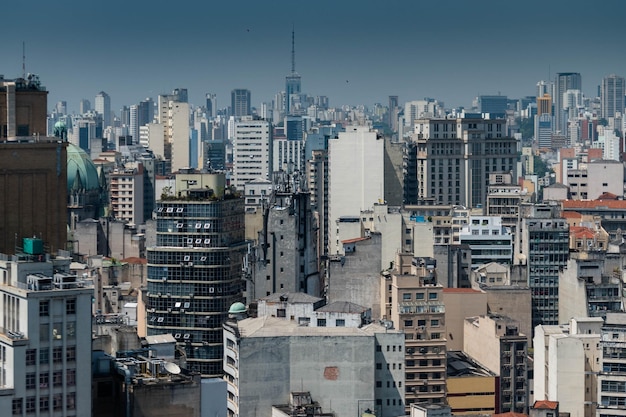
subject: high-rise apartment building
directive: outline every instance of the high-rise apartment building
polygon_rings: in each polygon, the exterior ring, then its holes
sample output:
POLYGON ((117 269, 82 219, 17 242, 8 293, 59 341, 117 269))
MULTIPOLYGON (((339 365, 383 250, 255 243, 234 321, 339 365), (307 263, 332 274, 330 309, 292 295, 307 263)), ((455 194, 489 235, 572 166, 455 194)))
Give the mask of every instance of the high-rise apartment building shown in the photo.
POLYGON ((144 170, 143 165, 139 164, 137 168, 132 168, 116 170, 109 174, 110 183, 109 187, 111 206, 111 214, 115 219, 122 220, 130 224, 138 225, 144 223, 144 170))
POLYGON ((345 132, 339 132, 337 140, 328 141, 329 175, 328 181, 329 185, 329 244, 328 253, 332 255, 343 253, 343 246, 341 240, 361 237, 358 235, 340 236, 338 221, 343 217, 356 217, 357 221, 362 210, 370 209, 374 204, 384 199, 384 140, 378 137, 377 132, 366 126, 348 126, 345 132))
POLYGON ((569 255, 569 227, 567 221, 561 217, 559 207, 555 205, 542 205, 524 204, 520 208, 520 227, 516 237, 519 242, 516 246, 526 263, 528 274, 528 284, 531 290, 532 310, 532 327, 542 324, 551 325, 559 324, 559 271, 566 266, 569 255))
POLYGON ((582 91, 582 79, 580 73, 566 72, 568 73, 557 73, 554 86, 554 91, 552 96, 554 100, 554 110, 555 124, 554 126, 555 132, 559 132, 562 134, 566 134, 567 130, 568 114, 564 111, 564 94, 569 90, 577 90, 582 91))
POLYGON ((103 129, 111 125, 111 105, 110 96, 106 92, 102 91, 96 95, 95 100, 95 111, 102 116, 102 127, 103 129))
POLYGON ((238 190, 243 191, 245 183, 259 178, 268 179, 272 169, 271 164, 272 158, 272 141, 271 126, 269 122, 262 120, 255 120, 252 116, 242 117, 242 120, 234 122, 233 140, 233 173, 231 182, 238 190))
POLYGON ((231 93, 231 115, 237 117, 248 116, 252 115, 251 106, 251 94, 250 90, 244 89, 234 89, 231 93))
MULTIPOLYGON (((184 351, 188 368, 201 373, 203 377, 214 377, 222 375, 222 324, 228 317, 228 310, 231 305, 243 299, 242 260, 245 248, 244 201, 232 194, 216 194, 219 190, 198 187, 176 191, 176 195, 157 202, 156 207, 156 246, 147 249, 148 269, 146 302, 147 334, 154 335, 169 333, 173 335, 179 348, 184 351)), ((190 175, 184 182, 192 187, 194 181, 190 175)), ((222 177, 223 183, 223 174, 213 174, 222 177)))
POLYGON ((624 115, 625 85, 625 78, 614 74, 612 74, 602 79, 601 90, 601 112, 603 118, 607 119, 613 117, 618 113, 623 117, 624 115))
POLYGON ((92 411, 91 396, 91 321, 93 288, 79 286, 76 276, 69 274, 70 257, 51 259, 43 250, 43 242, 39 239, 29 238, 22 241, 24 251, 8 258, 5 254, 0 261, 0 274, 3 278, 0 287, 0 319, 2 323, 0 334, 0 414, 8 416, 90 416, 92 411))
POLYGON ((517 140, 506 135, 506 119, 483 119, 478 117, 455 119, 426 119, 416 120, 414 132, 405 155, 405 166, 413 168, 405 172, 405 184, 414 184, 412 189, 405 187, 405 201, 414 204, 428 201, 438 204, 455 204, 476 208, 485 206, 489 174, 495 173, 512 173, 516 179, 517 161, 517 140), (417 175, 417 182, 411 175, 417 175))
POLYGON ((437 282, 436 263, 432 258, 414 258, 412 254, 397 254, 394 269, 381 273, 381 312, 385 320, 392 322, 394 327, 403 331, 405 335, 405 404, 408 409, 412 403, 426 402, 433 404, 443 404, 446 400, 446 343, 445 310, 442 285, 437 282))

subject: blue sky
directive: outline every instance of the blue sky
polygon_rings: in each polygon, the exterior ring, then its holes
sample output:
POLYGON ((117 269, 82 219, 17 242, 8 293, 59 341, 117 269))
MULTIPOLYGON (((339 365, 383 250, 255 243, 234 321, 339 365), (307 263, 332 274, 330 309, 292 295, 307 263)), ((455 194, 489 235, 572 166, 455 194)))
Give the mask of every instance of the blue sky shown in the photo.
POLYGON ((205 92, 216 92, 219 108, 228 104, 232 88, 250 88, 254 106, 270 101, 277 91, 284 89, 284 77, 290 72, 291 28, 296 28, 296 70, 301 74, 303 93, 329 96, 331 105, 387 103, 388 95, 398 95, 401 102, 430 96, 444 101, 447 106, 469 105, 476 94, 501 94, 515 97, 535 94, 535 83, 557 72, 581 72, 584 94, 594 95, 602 77, 611 73, 626 75, 626 23, 626 1, 606 0, 594 3, 580 0, 476 1, 324 0, 300 2, 294 0, 201 2, 185 0, 175 2, 135 0, 98 2, 67 0, 48 2, 36 0, 27 3, 14 1, 3 5, 3 23, 0 27, 1 73, 10 79, 22 75, 22 41, 26 42, 27 72, 37 73, 49 91, 49 108, 58 100, 66 100, 70 110, 77 110, 80 98, 92 100, 101 89, 110 94, 114 110, 177 87, 188 88, 191 103, 202 104, 205 92))

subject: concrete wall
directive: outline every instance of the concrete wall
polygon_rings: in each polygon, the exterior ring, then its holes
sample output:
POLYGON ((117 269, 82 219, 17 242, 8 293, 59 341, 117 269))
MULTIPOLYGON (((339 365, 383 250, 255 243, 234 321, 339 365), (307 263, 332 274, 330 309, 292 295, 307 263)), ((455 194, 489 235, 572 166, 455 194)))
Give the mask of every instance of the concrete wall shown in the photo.
POLYGON ((498 375, 500 374, 500 342, 496 335, 495 324, 493 320, 487 320, 481 317, 479 321, 469 320, 465 320, 464 325, 464 344, 463 351, 487 368, 498 375))
POLYGON ((372 316, 374 320, 381 318, 380 307, 380 279, 381 251, 382 237, 377 234, 372 234, 371 238, 357 243, 355 252, 346 255, 339 260, 330 262, 328 277, 328 302, 349 301, 372 309, 372 316))
POLYGON ((559 411, 563 413, 570 413, 570 417, 584 417, 585 381, 585 371, 584 367, 585 361, 583 349, 583 344, 581 340, 565 336, 550 337, 548 349, 549 360, 548 369, 549 374, 547 387, 548 393, 548 400, 555 401, 559 401, 559 411))
POLYGON ((172 417, 200 417, 200 403, 201 399, 200 392, 200 381, 195 381, 191 384, 176 384, 133 385, 133 390, 132 413, 133 417, 147 417, 151 416, 172 417))
POLYGON ((487 314, 487 294, 483 292, 470 289, 459 291, 444 289, 443 294, 443 299, 445 306, 446 346, 448 351, 458 351, 463 350, 464 332, 464 326, 465 318, 487 314))
POLYGON ((578 317, 588 317, 586 287, 584 280, 578 279, 578 267, 576 259, 569 259, 566 268, 559 272, 559 323, 567 323, 571 318, 578 317))
POLYGON ((519 332, 527 336, 527 339, 530 347, 532 340, 532 321, 531 298, 531 293, 529 287, 518 287, 514 286, 508 287, 503 286, 499 287, 485 287, 484 290, 487 295, 487 302, 488 312, 506 316, 516 321, 519 326, 519 332))

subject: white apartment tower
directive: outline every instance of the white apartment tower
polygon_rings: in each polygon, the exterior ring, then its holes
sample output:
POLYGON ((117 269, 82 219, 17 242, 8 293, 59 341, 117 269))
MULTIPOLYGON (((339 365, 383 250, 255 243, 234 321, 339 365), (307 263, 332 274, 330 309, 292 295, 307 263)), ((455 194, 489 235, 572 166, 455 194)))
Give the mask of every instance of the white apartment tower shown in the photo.
POLYGON ((361 236, 339 236, 338 223, 342 217, 359 217, 361 211, 371 209, 375 203, 380 202, 384 199, 384 140, 378 137, 377 132, 366 126, 348 126, 345 132, 340 132, 337 140, 329 141, 329 214, 328 218, 329 230, 328 253, 332 255, 337 254, 343 254, 343 246, 341 240, 356 238, 361 236))
POLYGON ((271 152, 272 146, 271 127, 269 122, 262 120, 256 120, 251 116, 244 116, 238 121, 234 121, 233 140, 233 174, 231 184, 243 192, 245 183, 259 178, 268 179, 271 172, 271 152))
POLYGON ((43 251, 41 241, 34 238, 25 240, 24 250, 29 252, 8 257, 4 254, 0 260, 0 318, 2 325, 0 334, 0 414, 18 416, 63 416, 74 417, 91 415, 91 315, 93 288, 84 288, 78 285, 76 277, 62 270, 69 270, 69 258, 51 260, 43 251))

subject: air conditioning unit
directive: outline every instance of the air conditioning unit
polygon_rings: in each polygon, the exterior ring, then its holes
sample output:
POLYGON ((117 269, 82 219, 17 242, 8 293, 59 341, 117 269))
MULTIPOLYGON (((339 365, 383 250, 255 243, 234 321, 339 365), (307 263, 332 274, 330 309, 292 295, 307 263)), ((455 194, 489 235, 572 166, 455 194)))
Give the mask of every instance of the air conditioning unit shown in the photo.
POLYGON ((419 353, 423 353, 421 354, 427 353, 427 348, 423 347, 419 348, 419 353))
POLYGON ((405 349, 407 354, 413 354, 415 351, 415 349, 413 348, 407 348, 405 349))

